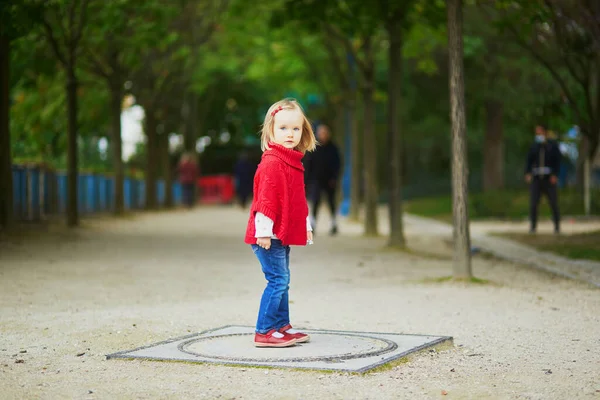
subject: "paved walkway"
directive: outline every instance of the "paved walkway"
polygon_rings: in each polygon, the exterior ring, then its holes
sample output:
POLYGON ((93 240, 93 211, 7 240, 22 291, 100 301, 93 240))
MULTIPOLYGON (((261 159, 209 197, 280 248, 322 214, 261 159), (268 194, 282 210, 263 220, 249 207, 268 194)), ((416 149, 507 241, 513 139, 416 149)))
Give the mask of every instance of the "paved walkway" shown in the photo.
MULTIPOLYGON (((451 250, 441 226, 407 217, 407 232, 412 251, 400 252, 385 249, 386 238, 361 238, 361 226, 343 221, 339 237, 318 235, 313 246, 294 249, 292 256, 291 312, 294 325, 308 329, 381 332, 453 336, 455 347, 443 351, 418 355, 408 363, 367 375, 247 368, 132 360, 106 360, 108 354, 226 325, 253 325, 264 279, 251 252, 241 241, 248 214, 229 207, 212 207, 186 211, 141 214, 132 218, 87 220, 82 228, 72 231, 55 227, 30 237, 22 237, 0 243, 0 390, 2 399, 51 399, 62 398, 119 399, 190 398, 213 399, 413 399, 449 398, 464 399, 558 399, 589 398, 600 395, 599 356, 600 297, 597 289, 577 281, 562 278, 494 258, 474 256, 473 265, 475 276, 488 280, 488 284, 465 284, 446 281, 451 272, 451 250)), ((319 227, 326 226, 327 215, 323 212, 319 227)))

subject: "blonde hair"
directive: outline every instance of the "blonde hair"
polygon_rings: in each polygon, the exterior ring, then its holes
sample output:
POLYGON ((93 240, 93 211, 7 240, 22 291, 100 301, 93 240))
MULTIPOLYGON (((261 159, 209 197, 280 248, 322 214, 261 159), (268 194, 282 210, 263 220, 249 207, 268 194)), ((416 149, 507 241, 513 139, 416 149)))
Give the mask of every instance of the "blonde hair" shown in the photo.
POLYGON ((312 127, 301 106, 295 99, 287 98, 274 103, 268 110, 262 126, 261 139, 261 149, 264 151, 270 149, 268 145, 273 139, 274 120, 275 116, 272 114, 276 109, 287 110, 297 110, 303 115, 302 134, 299 144, 295 149, 303 153, 315 150, 317 143, 312 127))

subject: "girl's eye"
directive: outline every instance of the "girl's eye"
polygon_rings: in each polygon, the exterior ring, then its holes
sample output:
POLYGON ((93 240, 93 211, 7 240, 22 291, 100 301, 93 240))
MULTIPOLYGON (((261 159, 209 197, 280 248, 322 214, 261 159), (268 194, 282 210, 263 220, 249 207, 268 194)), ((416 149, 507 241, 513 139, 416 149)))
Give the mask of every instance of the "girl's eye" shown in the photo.
POLYGON ((301 129, 299 128, 295 128, 295 131, 299 131, 301 129))

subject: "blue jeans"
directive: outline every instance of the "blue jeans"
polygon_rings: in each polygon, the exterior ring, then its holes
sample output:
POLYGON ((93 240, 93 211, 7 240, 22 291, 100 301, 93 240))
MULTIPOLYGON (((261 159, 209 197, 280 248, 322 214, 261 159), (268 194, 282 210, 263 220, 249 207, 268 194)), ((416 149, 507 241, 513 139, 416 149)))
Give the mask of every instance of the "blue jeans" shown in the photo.
POLYGON ((266 250, 258 245, 251 245, 254 253, 257 257, 261 265, 264 274, 267 281, 267 285, 264 291, 261 299, 256 328, 256 332, 263 334, 268 332, 273 329, 279 329, 290 323, 289 314, 289 299, 288 295, 290 279, 289 260, 290 246, 283 246, 280 240, 272 239, 270 249, 266 250))

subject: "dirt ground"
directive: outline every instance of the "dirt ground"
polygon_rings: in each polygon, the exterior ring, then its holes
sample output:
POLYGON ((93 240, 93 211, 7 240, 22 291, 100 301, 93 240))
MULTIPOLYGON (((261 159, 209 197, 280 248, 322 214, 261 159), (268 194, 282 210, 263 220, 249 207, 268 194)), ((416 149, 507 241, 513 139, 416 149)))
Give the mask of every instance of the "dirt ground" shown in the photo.
MULTIPOLYGON (((257 261, 242 240, 247 212, 229 207, 207 207, 194 210, 144 214, 132 218, 88 220, 74 232, 54 227, 0 242, 0 390, 2 399, 179 399, 183 398, 218 399, 557 399, 600 398, 600 291, 580 282, 565 279, 480 255, 473 259, 474 274, 488 283, 468 284, 444 281, 451 273, 450 251, 442 238, 415 222, 406 228, 412 251, 400 252, 385 249, 385 238, 362 239, 360 226, 343 221, 337 238, 318 234, 313 246, 292 250, 291 323, 304 328, 411 333, 454 336, 453 348, 416 355, 410 362, 364 375, 145 361, 107 360, 104 355, 228 324, 253 325, 264 283, 257 261)), ((324 211, 319 225, 324 233, 328 218, 324 211)))

